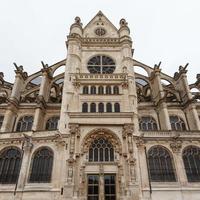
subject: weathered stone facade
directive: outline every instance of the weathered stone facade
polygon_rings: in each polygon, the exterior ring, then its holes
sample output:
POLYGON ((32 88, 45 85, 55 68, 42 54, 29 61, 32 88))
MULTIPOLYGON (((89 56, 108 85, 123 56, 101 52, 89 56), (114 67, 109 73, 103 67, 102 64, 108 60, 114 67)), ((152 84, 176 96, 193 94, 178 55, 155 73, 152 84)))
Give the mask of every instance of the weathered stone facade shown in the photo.
MULTIPOLYGON (((185 67, 180 66, 173 78, 161 72, 160 63, 152 68, 138 61, 133 58, 132 42, 128 25, 125 19, 120 20, 120 26, 119 30, 100 12, 83 28, 80 18, 76 17, 70 28, 70 32, 67 38, 67 58, 51 66, 42 63, 42 70, 29 76, 20 66, 15 65, 16 81, 12 84, 5 81, 2 73, 0 73, 0 124, 1 128, 0 141, 0 153, 11 147, 18 149, 21 153, 20 171, 16 183, 8 184, 2 182, 8 179, 0 177, 0 200, 9 200, 13 199, 22 200, 63 200, 78 199, 85 200, 89 198, 89 176, 95 175, 98 180, 98 197, 92 196, 90 199, 151 200, 200 200, 200 181, 188 181, 183 159, 183 151, 190 146, 200 147, 200 113, 199 92, 192 92, 193 89, 200 90, 200 78, 197 74, 197 81, 189 86, 186 75, 187 71, 185 67), (152 173, 149 153, 152 147, 161 147, 169 153, 172 163, 175 176, 174 181, 154 180, 152 173), (44 147, 53 152, 53 160, 50 181, 36 181, 32 182, 30 176, 31 170, 34 166, 33 159, 37 151, 44 147), (106 197, 106 179, 114 176, 114 194, 106 197), (106 158, 107 153, 102 144, 102 159, 100 150, 95 155, 96 147, 91 148, 94 141, 99 142, 99 147, 103 141, 109 150, 109 158, 106 158), (95 59, 101 59, 100 64, 91 64, 91 69, 98 71, 93 73, 88 69, 88 62, 96 56, 100 56, 95 59), (133 72, 137 68, 141 68, 146 71, 146 75, 133 72), (113 62, 103 65, 103 59, 111 58, 113 62), (114 65, 114 72, 107 73, 102 70, 113 69, 114 65), (63 68, 62 74, 56 72, 63 68), (29 119, 24 119, 23 116, 29 116, 29 119), (98 154, 98 158, 94 157, 98 154)), ((7 173, 3 167, 3 156, 0 156, 0 173, 7 173)))

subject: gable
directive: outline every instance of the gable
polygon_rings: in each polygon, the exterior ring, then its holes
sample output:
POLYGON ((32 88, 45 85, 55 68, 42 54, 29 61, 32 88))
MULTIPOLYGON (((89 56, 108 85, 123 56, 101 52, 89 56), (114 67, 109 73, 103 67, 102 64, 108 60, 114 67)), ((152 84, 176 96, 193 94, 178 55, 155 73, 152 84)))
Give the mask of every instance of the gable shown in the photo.
POLYGON ((99 37, 114 38, 118 38, 119 36, 117 28, 112 24, 104 14, 100 11, 99 11, 95 17, 84 27, 83 32, 83 37, 89 37, 94 38, 99 37))

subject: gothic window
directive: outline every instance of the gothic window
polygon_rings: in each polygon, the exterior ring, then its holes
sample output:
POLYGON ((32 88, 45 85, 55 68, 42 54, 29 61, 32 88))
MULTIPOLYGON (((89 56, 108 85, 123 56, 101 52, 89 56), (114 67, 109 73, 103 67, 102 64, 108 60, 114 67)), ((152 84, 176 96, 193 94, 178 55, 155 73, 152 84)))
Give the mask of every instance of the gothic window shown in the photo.
POLYGON ((88 86, 84 86, 83 89, 83 94, 88 94, 88 86))
POLYGON ((5 117, 1 115, 0 118, 0 129, 1 129, 3 122, 4 118, 5 117))
POLYGON ((88 69, 90 73, 95 74, 110 74, 114 72, 115 68, 115 63, 110 57, 99 55, 101 56, 96 56, 90 59, 88 63, 88 69))
POLYGON ((103 86, 99 86, 98 89, 98 94, 104 94, 104 90, 103 86))
POLYGON ((91 86, 91 94, 96 94, 96 86, 91 86))
POLYGON ((100 113, 104 112, 104 104, 103 103, 99 103, 98 106, 98 112, 100 112, 100 113))
POLYGON ((106 94, 111 94, 111 86, 106 86, 106 94))
POLYGON ((25 117, 21 117, 18 122, 17 125, 16 131, 22 132, 25 131, 31 131, 33 123, 33 116, 23 116, 25 117))
POLYGON ((82 112, 84 112, 84 113, 88 112, 88 104, 87 103, 83 103, 82 106, 82 112))
POLYGON ((47 148, 43 148, 39 150, 38 150, 35 154, 32 161, 32 165, 29 182, 44 182, 42 183, 50 182, 51 180, 52 169, 53 163, 53 152, 47 148))
POLYGON ((145 131, 147 131, 158 130, 156 121, 151 117, 147 116, 143 116, 145 117, 141 117, 139 121, 139 124, 140 130, 145 131))
POLYGON ((156 147, 152 147, 148 152, 148 161, 150 176, 151 181, 160 182, 174 182, 176 181, 175 174, 175 170, 174 170, 172 157, 168 151, 163 147, 159 146, 154 146, 156 147))
POLYGON ((189 183, 190 182, 200 182, 200 149, 199 147, 191 146, 187 148, 183 151, 183 160, 187 177, 189 183))
POLYGON ((89 162, 110 162, 114 161, 114 150, 112 144, 108 142, 109 141, 103 138, 99 138, 94 140, 89 149, 89 162))
POLYGON ((107 103, 106 106, 106 112, 112 112, 112 104, 111 103, 107 103))
POLYGON ((186 127, 184 121, 178 116, 170 116, 170 121, 172 130, 173 130, 177 131, 186 130, 186 127))
POLYGON ((58 124, 59 118, 58 116, 54 116, 54 117, 49 118, 46 124, 46 130, 56 130, 58 128, 58 124))
POLYGON ((91 103, 90 106, 90 112, 92 112, 92 113, 96 112, 96 104, 95 103, 91 103))
POLYGON ((119 103, 115 103, 114 106, 114 112, 120 112, 120 104, 119 103))
POLYGON ((13 147, 10 147, 10 148, 3 151, 0 155, 0 183, 3 184, 12 184, 16 183, 17 180, 19 175, 21 162, 21 154, 19 150, 13 147))
POLYGON ((113 93, 115 94, 119 94, 119 87, 118 86, 114 86, 113 89, 113 93))

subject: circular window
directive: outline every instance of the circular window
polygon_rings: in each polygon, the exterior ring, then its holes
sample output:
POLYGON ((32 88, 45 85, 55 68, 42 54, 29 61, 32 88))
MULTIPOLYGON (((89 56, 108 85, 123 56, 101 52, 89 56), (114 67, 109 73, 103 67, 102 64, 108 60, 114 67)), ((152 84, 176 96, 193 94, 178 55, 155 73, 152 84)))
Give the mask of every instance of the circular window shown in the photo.
POLYGON ((106 30, 103 28, 98 28, 95 30, 95 34, 99 36, 102 36, 106 34, 106 30))
POLYGON ((91 58, 88 63, 88 69, 90 73, 95 74, 110 74, 114 72, 115 68, 115 63, 110 57, 104 56, 96 56, 92 58, 91 58))

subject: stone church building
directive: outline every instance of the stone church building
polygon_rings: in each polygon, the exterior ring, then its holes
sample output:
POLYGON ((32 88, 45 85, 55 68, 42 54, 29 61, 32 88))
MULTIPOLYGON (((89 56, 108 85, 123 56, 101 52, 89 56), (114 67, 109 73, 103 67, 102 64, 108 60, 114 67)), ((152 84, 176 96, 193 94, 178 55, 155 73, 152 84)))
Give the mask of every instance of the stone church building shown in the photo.
POLYGON ((71 25, 69 34, 66 41, 67 53, 66 58, 50 66, 42 62, 41 70, 29 76, 22 67, 14 63, 16 76, 14 83, 10 83, 5 80, 2 71, 0 75, 0 200, 108 200, 200 200, 200 92, 200 73, 192 85, 187 83, 187 64, 180 67, 173 77, 161 72, 161 62, 152 67, 135 60, 132 41, 129 28, 125 19, 121 19, 117 29, 104 14, 100 11, 87 25, 83 26, 79 17, 75 17, 75 22, 71 25))

